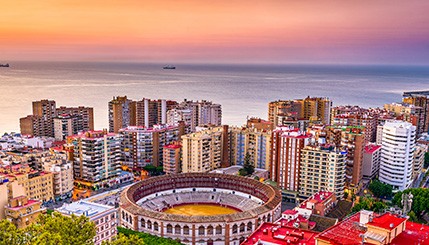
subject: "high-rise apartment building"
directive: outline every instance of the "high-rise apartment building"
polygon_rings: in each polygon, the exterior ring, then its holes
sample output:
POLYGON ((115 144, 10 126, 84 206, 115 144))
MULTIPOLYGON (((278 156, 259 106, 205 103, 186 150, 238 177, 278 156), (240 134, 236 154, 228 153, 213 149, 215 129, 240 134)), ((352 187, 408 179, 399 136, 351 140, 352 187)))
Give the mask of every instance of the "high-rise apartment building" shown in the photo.
POLYGON ((255 168, 257 168, 269 170, 269 168, 271 157, 271 153, 270 149, 271 145, 271 131, 259 130, 255 128, 237 127, 230 127, 229 130, 229 146, 230 154, 229 158, 232 165, 244 165, 244 161, 246 154, 250 155, 251 162, 252 162, 255 168))
POLYGON ((74 127, 76 132, 82 130, 84 131, 93 130, 94 125, 93 112, 93 108, 85 107, 81 106, 77 107, 62 107, 56 108, 56 102, 52 100, 33 101, 33 114, 20 119, 20 124, 21 134, 26 135, 39 136, 56 137, 60 140, 60 135, 65 136, 67 136, 70 129, 70 133, 74 127), (55 127, 55 119, 64 119, 60 131, 60 122, 58 121, 55 127), (73 119, 68 122, 63 118, 67 115, 73 119), (54 130, 56 126, 58 130, 54 130))
POLYGON ((28 135, 37 137, 42 136, 43 136, 44 132, 44 127, 45 123, 42 117, 37 116, 33 115, 29 115, 23 118, 20 118, 20 131, 22 135, 28 135))
POLYGON ((345 171, 347 156, 347 152, 340 150, 333 145, 308 145, 301 150, 301 161, 299 181, 299 191, 300 197, 309 197, 315 193, 322 190, 332 192, 339 198, 341 199, 343 196, 345 188, 345 171))
POLYGON ((67 141, 73 146, 68 148, 72 149, 72 158, 75 182, 81 183, 82 185, 90 187, 99 188, 109 186, 110 182, 109 181, 119 176, 121 163, 121 136, 113 133, 107 133, 107 131, 88 131, 69 137, 67 141))
POLYGON ((32 104, 32 115, 25 117, 20 119, 20 123, 21 133, 26 135, 41 136, 54 137, 54 132, 53 119, 56 115, 56 105, 55 101, 49 100, 42 100, 40 101, 34 101, 32 104))
POLYGON ((403 101, 404 103, 416 106, 423 108, 424 120, 423 132, 427 133, 429 130, 429 91, 418 91, 414 92, 404 92, 403 97, 403 101))
POLYGON ((42 136, 54 137, 53 119, 56 115, 56 102, 52 100, 42 100, 40 101, 35 101, 31 104, 33 104, 33 115, 41 117, 44 122, 44 124, 42 130, 41 130, 43 134, 42 136))
POLYGON ((54 125, 54 133, 55 139, 60 141, 66 139, 68 135, 69 136, 76 134, 80 131, 82 131, 82 127, 79 123, 80 119, 78 115, 62 114, 57 116, 53 119, 54 125))
POLYGON ((327 98, 315 97, 308 97, 304 99, 290 100, 284 101, 280 100, 278 101, 270 102, 268 106, 268 120, 276 126, 280 126, 284 125, 289 124, 293 121, 304 120, 315 121, 319 121, 325 124, 329 124, 330 120, 330 114, 332 103, 332 101, 327 98))
POLYGON ((187 109, 173 108, 175 109, 168 110, 167 113, 167 124, 170 125, 177 125, 182 121, 193 131, 195 131, 195 128, 199 125, 196 125, 196 120, 193 120, 193 112, 191 109, 187 109))
POLYGON ((410 187, 412 182, 414 158, 416 127, 409 123, 404 121, 392 120, 387 120, 383 127, 382 146, 379 179, 382 182, 393 186, 394 190, 402 191, 410 187))
POLYGON ((409 122, 413 125, 416 126, 416 137, 420 137, 423 132, 424 134, 425 120, 424 108, 412 104, 402 103, 401 104, 397 103, 392 103, 390 104, 385 104, 384 107, 387 111, 389 111, 393 112, 397 120, 400 120, 409 122))
POLYGON ((181 153, 182 147, 180 143, 176 142, 175 143, 167 145, 163 147, 163 171, 167 174, 176 174, 181 172, 181 153))
POLYGON ((72 197, 72 193, 74 185, 73 168, 73 162, 66 159, 67 157, 64 151, 60 150, 55 150, 52 148, 50 153, 46 156, 41 157, 42 162, 44 170, 53 174, 53 190, 55 199, 58 200, 67 198, 72 197))
POLYGON ((93 108, 91 107, 77 106, 79 107, 68 107, 62 106, 58 108, 56 108, 56 114, 58 115, 67 114, 77 116, 79 120, 79 131, 93 131, 94 129, 94 115, 93 108))
POLYGON ((136 123, 135 125, 139 126, 143 126, 147 128, 152 127, 159 124, 167 124, 167 112, 175 108, 178 104, 176 101, 160 99, 158 100, 153 100, 144 98, 140 101, 136 101, 136 110, 135 114, 136 118, 136 123))
POLYGON ((347 187, 355 192, 359 191, 360 187, 361 180, 363 176, 362 171, 362 167, 363 155, 364 147, 366 143, 365 138, 365 127, 361 126, 329 126, 325 127, 326 133, 326 143, 332 144, 339 148, 347 151, 346 180, 347 187))
POLYGON ((378 174, 380 166, 381 154, 381 145, 373 144, 367 144, 364 149, 363 158, 362 170, 363 174, 363 178, 367 179, 371 179, 375 178, 378 174))
POLYGON ((298 191, 299 189, 300 166, 301 162, 301 152, 304 147, 309 144, 311 135, 303 132, 298 129, 284 127, 277 127, 272 134, 272 145, 270 148, 272 152, 272 160, 270 166, 270 175, 272 180, 276 182, 280 188, 292 191, 298 191))
POLYGON ((135 170, 140 169, 147 165, 162 166, 163 164, 163 147, 179 140, 183 131, 185 130, 179 128, 184 126, 184 124, 174 125, 176 126, 164 125, 157 125, 152 128, 148 128, 137 126, 131 126, 119 130, 119 133, 122 137, 122 145, 121 147, 123 156, 123 164, 135 170))
POLYGON ((136 103, 130 100, 125 96, 121 97, 119 96, 112 99, 108 104, 109 132, 117 133, 121 129, 132 125, 136 125, 136 103))
POLYGON ((225 149, 223 146, 223 137, 227 137, 228 132, 225 132, 224 127, 215 127, 182 136, 182 173, 195 172, 207 172, 221 167, 225 149))
POLYGON ((190 126, 192 132, 194 132, 197 126, 209 125, 214 126, 220 126, 222 122, 222 112, 221 105, 213 103, 214 102, 204 100, 198 101, 186 100, 186 99, 178 105, 176 109, 171 112, 168 112, 168 116, 167 123, 172 124, 179 121, 183 121, 190 126))
POLYGON ((419 175, 423 173, 424 159, 425 153, 426 153, 428 148, 427 145, 420 144, 416 144, 415 150, 414 150, 413 169, 413 175, 412 177, 413 181, 417 179, 419 176, 419 175))
POLYGON ((342 129, 341 136, 341 146, 347 150, 346 176, 346 183, 349 188, 359 192, 360 188, 360 184, 363 176, 362 168, 363 162, 363 156, 364 148, 366 144, 365 139, 365 127, 361 126, 350 126, 342 129))

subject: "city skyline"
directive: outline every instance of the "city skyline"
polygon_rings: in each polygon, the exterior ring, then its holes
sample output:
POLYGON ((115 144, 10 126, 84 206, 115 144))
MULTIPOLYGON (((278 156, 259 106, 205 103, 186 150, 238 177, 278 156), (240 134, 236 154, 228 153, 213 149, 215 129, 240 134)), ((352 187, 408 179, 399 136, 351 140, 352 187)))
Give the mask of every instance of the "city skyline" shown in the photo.
POLYGON ((220 63, 330 63, 429 64, 427 43, 429 42, 429 18, 426 14, 429 4, 425 1, 371 1, 347 2, 334 0, 326 2, 308 1, 304 2, 286 1, 217 1, 213 3, 191 0, 177 2, 169 0, 159 1, 62 1, 45 0, 36 2, 2 2, 3 13, 0 17, 0 32, 2 36, 0 46, 0 61, 27 60, 99 61, 171 62, 220 63))

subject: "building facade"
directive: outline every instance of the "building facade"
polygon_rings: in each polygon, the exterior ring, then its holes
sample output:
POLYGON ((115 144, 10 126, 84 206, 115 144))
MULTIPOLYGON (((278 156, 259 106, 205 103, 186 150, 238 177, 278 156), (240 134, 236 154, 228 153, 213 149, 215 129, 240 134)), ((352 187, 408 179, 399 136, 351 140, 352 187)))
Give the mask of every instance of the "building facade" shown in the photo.
POLYGON ((71 153, 73 164, 73 169, 75 182, 91 188, 100 188, 109 186, 111 181, 114 181, 120 175, 121 157, 121 136, 113 133, 107 133, 107 131, 87 131, 68 138, 68 142, 70 145, 71 153))
POLYGON ((381 145, 371 144, 367 144, 364 149, 363 158, 362 170, 364 179, 372 179, 378 176, 379 171, 380 167, 381 153, 381 145))
POLYGON ((163 146, 163 171, 167 174, 176 174, 181 173, 182 156, 182 147, 180 143, 176 142, 175 143, 163 146))
POLYGON ((95 223, 96 235, 94 238, 94 245, 101 245, 105 241, 111 241, 117 234, 118 219, 117 208, 110 206, 87 201, 79 201, 68 204, 64 204, 61 208, 55 210, 59 212, 64 215, 69 216, 74 215, 78 216, 83 215, 89 218, 89 220, 95 223))
POLYGON ((225 131, 223 127, 214 127, 201 131, 185 135, 182 136, 182 172, 185 173, 194 172, 198 172, 202 173, 210 171, 214 169, 222 167, 222 158, 224 149, 223 147, 223 137, 225 137, 225 131))
POLYGON ((123 164, 134 169, 140 169, 147 165, 162 166, 163 164, 163 147, 179 140, 184 129, 179 129, 185 125, 181 124, 176 126, 162 125, 156 125, 151 128, 147 128, 139 126, 131 126, 118 130, 122 138, 121 148, 123 153, 123 164))
POLYGON ((277 127, 272 134, 272 144, 270 148, 272 152, 272 158, 270 166, 270 175, 272 180, 276 182, 280 188, 292 191, 299 191, 299 185, 300 169, 302 149, 310 142, 311 135, 303 132, 297 129, 286 127, 277 127))
POLYGON ((229 155, 230 163, 233 165, 244 165, 244 161, 246 154, 250 155, 251 162, 254 166, 256 168, 264 169, 268 170, 270 165, 271 155, 270 146, 271 148, 271 132, 269 131, 259 130, 255 128, 237 127, 229 127, 229 148, 230 152, 229 155))
POLYGON ((268 117, 269 121, 273 123, 275 127, 285 125, 290 123, 290 121, 297 121, 302 119, 312 121, 319 121, 325 124, 329 124, 330 120, 330 115, 332 103, 328 98, 314 97, 308 97, 304 99, 290 100, 282 100, 270 102, 268 106, 268 117))
POLYGON ((383 129, 381 157, 379 180, 384 183, 392 185, 394 190, 403 191, 411 186, 413 174, 414 154, 416 137, 416 127, 409 123, 404 121, 390 120, 384 124, 383 129))
POLYGON ((308 198, 309 197, 321 190, 332 192, 340 199, 343 197, 345 188, 345 174, 347 159, 347 151, 341 151, 332 145, 308 145, 301 150, 301 160, 299 184, 299 191, 300 197, 308 198))

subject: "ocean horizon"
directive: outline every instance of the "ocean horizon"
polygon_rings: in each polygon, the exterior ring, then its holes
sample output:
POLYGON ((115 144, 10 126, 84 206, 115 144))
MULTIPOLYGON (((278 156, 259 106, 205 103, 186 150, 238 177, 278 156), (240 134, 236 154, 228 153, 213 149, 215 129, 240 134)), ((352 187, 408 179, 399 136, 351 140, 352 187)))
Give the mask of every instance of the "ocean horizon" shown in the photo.
POLYGON ((267 106, 270 101, 281 99, 294 99, 310 96, 329 97, 335 105, 357 105, 365 107, 382 107, 385 103, 400 102, 404 91, 429 90, 429 66, 387 65, 339 65, 297 64, 279 65, 257 64, 206 64, 172 63, 168 64, 154 63, 104 62, 12 62, 10 68, 0 68, 0 86, 1 90, 0 117, 0 132, 19 132, 19 118, 32 114, 32 106, 30 102, 43 99, 55 100, 58 106, 85 106, 94 107, 95 129, 108 128, 107 106, 109 101, 115 96, 127 95, 130 99, 139 100, 143 98, 181 100, 209 100, 222 105, 224 124, 235 125, 243 125, 246 121, 246 117, 256 117, 267 118, 267 106), (162 65, 176 65, 176 70, 164 70, 162 65))

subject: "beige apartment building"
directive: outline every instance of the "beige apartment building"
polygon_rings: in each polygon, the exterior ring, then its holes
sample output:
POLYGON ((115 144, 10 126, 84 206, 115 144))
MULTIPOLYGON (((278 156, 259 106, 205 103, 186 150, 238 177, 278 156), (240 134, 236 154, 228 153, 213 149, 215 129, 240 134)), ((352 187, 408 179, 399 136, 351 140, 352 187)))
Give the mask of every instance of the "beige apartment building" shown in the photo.
POLYGON ((347 157, 347 152, 338 150, 334 145, 311 145, 304 147, 301 151, 301 162, 300 169, 301 167, 299 182, 299 193, 301 197, 309 197, 320 190, 332 192, 341 199, 343 196, 345 188, 345 173, 347 157))
POLYGON ((223 151, 222 146, 223 141, 222 140, 224 132, 224 127, 215 127, 213 128, 209 128, 205 130, 189 134, 182 136, 182 151, 183 155, 182 160, 182 173, 196 172, 204 173, 212 170, 221 167, 223 151))
POLYGON ((319 97, 308 97, 304 99, 288 100, 280 100, 269 103, 268 108, 268 120, 276 126, 280 126, 285 125, 286 122, 302 120, 319 121, 325 124, 329 124, 330 120, 330 116, 332 101, 327 98, 319 97))
POLYGON ((270 163, 271 159, 271 131, 261 130, 255 128, 241 127, 230 127, 229 130, 229 146, 230 154, 229 158, 232 165, 243 165, 246 154, 249 154, 252 162, 255 168, 257 168, 269 170, 270 163))

